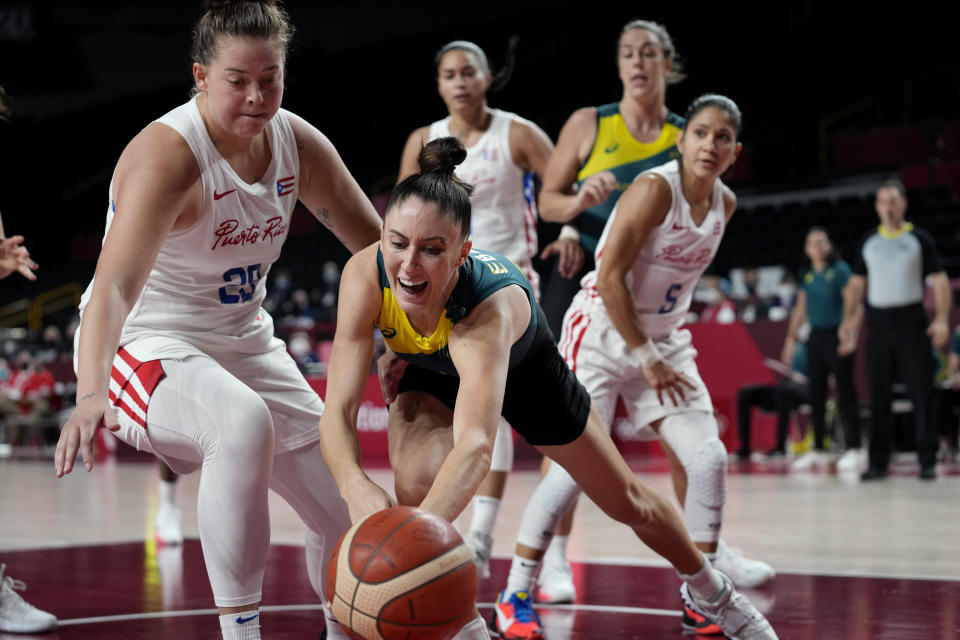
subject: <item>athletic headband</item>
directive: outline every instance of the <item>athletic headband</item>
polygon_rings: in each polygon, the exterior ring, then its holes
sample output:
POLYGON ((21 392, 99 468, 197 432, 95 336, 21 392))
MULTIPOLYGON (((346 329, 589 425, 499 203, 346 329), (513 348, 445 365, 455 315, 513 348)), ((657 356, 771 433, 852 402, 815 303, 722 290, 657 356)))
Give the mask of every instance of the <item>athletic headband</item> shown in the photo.
POLYGON ((485 54, 479 46, 469 41, 461 40, 456 40, 445 45, 438 54, 438 60, 449 51, 457 49, 465 50, 473 53, 480 63, 486 73, 490 73, 490 68, 485 54))

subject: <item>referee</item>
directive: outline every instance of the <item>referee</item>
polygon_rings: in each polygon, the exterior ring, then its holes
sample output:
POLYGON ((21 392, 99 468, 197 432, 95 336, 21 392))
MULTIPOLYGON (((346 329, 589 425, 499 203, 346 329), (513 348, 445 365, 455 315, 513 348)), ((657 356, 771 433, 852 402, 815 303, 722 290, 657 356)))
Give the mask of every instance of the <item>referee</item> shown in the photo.
POLYGON ((938 348, 944 347, 949 337, 948 317, 951 300, 950 284, 930 234, 905 221, 907 202, 905 186, 897 180, 888 180, 877 189, 875 205, 881 224, 863 238, 854 262, 853 273, 844 291, 845 315, 838 331, 840 354, 852 352, 857 342, 858 328, 862 319, 864 294, 867 301, 867 360, 871 401, 871 422, 868 469, 860 476, 864 481, 885 478, 888 474, 890 450, 892 387, 897 371, 904 377, 913 407, 915 439, 920 465, 920 479, 935 480, 936 435, 932 418, 933 370, 931 343, 938 348), (934 292, 935 317, 929 324, 923 305, 925 279, 928 275, 934 292))

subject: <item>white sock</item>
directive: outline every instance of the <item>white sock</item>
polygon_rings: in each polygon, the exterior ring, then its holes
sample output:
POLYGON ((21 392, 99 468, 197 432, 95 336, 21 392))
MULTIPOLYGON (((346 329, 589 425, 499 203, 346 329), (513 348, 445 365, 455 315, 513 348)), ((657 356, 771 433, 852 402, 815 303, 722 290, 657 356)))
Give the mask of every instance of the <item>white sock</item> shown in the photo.
POLYGON ((566 560, 567 556, 567 546, 569 539, 569 535, 557 535, 551 540, 544 557, 545 564, 548 557, 566 560))
POLYGON ((520 591, 529 593, 533 586, 535 576, 542 561, 532 560, 514 555, 509 573, 507 585, 504 593, 509 594, 520 591))
POLYGON ((256 609, 248 611, 219 616, 223 640, 261 640, 259 613, 256 609))
POLYGON ((488 536, 492 535, 501 500, 497 498, 489 496, 477 495, 472 499, 472 515, 470 529, 471 532, 478 531, 488 536))
POLYGON ((164 504, 168 504, 172 506, 176 506, 176 493, 177 483, 176 481, 168 482, 161 479, 158 484, 160 501, 164 504))
POLYGON ((491 637, 487 629, 487 625, 484 619, 479 614, 460 629, 452 640, 489 640, 491 637))
POLYGON ((704 563, 700 570, 694 574, 688 575, 677 572, 679 576, 688 586, 693 595, 702 600, 712 602, 722 592, 724 585, 719 573, 712 568, 710 560, 704 557, 704 563))

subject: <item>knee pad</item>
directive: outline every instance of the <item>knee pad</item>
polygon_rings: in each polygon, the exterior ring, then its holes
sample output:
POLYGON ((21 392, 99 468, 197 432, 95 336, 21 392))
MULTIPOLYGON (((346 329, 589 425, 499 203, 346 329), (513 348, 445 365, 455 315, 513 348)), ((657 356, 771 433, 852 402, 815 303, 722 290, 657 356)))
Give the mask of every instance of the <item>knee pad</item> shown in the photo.
POLYGON ((719 541, 722 524, 722 512, 725 501, 726 477, 726 450, 719 438, 712 438, 701 442, 686 470, 688 478, 684 509, 684 522, 693 541, 699 543, 715 543, 719 541))
POLYGON ((514 454, 514 446, 512 429, 508 422, 502 417, 500 417, 497 433, 492 454, 491 467, 491 471, 508 472, 512 469, 514 454))
POLYGON ((546 549, 562 517, 573 507, 580 492, 580 488, 567 471, 557 463, 551 462, 550 468, 535 490, 529 501, 522 517, 517 542, 529 547, 542 550, 546 549))
POLYGON ((701 443, 687 468, 688 480, 688 498, 693 498, 699 503, 706 507, 717 508, 722 507, 725 501, 726 477, 726 467, 727 463, 726 448, 718 438, 711 438, 701 443))

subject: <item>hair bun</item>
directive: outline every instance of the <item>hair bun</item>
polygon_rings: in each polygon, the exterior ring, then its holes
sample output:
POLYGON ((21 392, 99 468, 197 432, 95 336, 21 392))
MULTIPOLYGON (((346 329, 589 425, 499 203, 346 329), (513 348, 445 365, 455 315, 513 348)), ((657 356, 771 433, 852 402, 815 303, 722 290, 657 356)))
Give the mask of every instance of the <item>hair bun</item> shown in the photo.
POLYGON ((460 140, 454 137, 442 137, 434 140, 425 145, 420 151, 418 157, 418 163, 421 174, 435 173, 452 174, 456 166, 463 162, 466 158, 467 152, 460 140))

